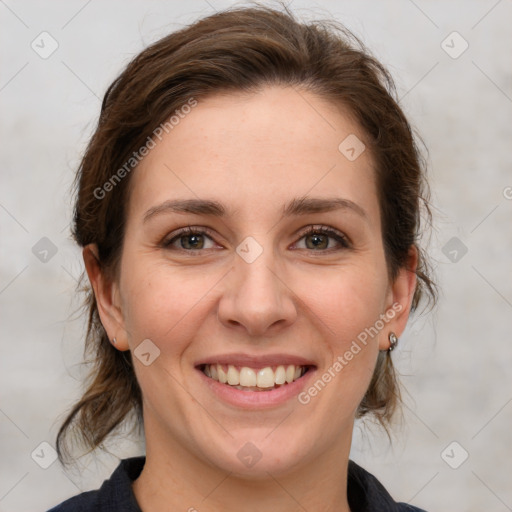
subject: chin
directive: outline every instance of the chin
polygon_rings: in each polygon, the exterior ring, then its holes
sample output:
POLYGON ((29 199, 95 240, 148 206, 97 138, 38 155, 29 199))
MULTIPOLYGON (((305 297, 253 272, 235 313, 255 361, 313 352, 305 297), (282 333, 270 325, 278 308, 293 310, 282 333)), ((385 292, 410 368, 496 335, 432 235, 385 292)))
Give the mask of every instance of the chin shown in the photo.
POLYGON ((306 436, 306 432, 290 432, 285 429, 278 434, 272 434, 272 428, 258 429, 243 429, 239 435, 227 436, 217 442, 213 440, 205 446, 203 459, 207 459, 210 464, 223 471, 231 473, 240 478, 250 480, 268 480, 269 474, 273 476, 283 475, 295 469, 309 459, 308 454, 314 452, 315 446, 311 443, 312 435, 306 436))

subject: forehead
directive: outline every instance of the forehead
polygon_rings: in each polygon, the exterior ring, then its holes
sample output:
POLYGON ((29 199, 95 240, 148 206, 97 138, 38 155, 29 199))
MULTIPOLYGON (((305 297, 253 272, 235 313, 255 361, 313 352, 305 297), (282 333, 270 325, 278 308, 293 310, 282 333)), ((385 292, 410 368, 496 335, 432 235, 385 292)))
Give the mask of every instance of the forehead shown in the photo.
POLYGON ((141 162, 132 177, 130 213, 150 208, 156 203, 172 199, 215 198, 242 216, 247 213, 263 215, 282 212, 282 206, 292 198, 307 195, 318 197, 340 196, 360 204, 370 213, 378 216, 377 199, 371 158, 368 151, 364 150, 356 160, 347 158, 344 141, 364 141, 364 134, 358 125, 338 106, 309 92, 289 87, 267 87, 255 93, 231 93, 219 94, 202 99, 164 136, 141 162))

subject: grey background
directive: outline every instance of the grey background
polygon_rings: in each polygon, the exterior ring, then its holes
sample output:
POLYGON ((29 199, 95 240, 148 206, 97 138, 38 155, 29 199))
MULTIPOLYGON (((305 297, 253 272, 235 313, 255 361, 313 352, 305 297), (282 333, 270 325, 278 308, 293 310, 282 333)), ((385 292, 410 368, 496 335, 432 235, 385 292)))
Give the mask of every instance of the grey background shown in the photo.
MULTIPOLYGON (((413 316, 394 356, 406 388, 403 427, 397 427, 392 445, 373 426, 357 425, 351 457, 375 474, 395 497, 430 510, 512 511, 512 342, 512 246, 511 225, 512 45, 512 1, 339 1, 306 2, 295 0, 291 6, 300 16, 336 17, 359 35, 395 75, 403 108, 428 145, 435 220, 429 246, 443 294, 434 314, 413 316), (455 31, 470 45, 458 58, 452 58, 465 44, 455 31)), ((66 409, 79 397, 80 386, 83 322, 76 310, 75 286, 82 267, 80 253, 69 239, 70 191, 73 174, 98 115, 103 92, 135 53, 170 31, 231 4, 220 0, 162 1, 61 1, 49 2, 0 0, 0 37, 1 173, 0 206, 1 246, 0 302, 1 306, 0 511, 44 510, 79 491, 98 487, 117 464, 118 457, 142 453, 143 445, 125 438, 110 445, 111 455, 84 458, 76 469, 65 472, 57 461, 44 470, 41 466, 51 462, 51 449, 40 442, 54 443, 56 431, 66 409), (59 46, 47 60, 40 57, 31 46, 32 40, 42 48, 40 32, 48 31, 59 46)))

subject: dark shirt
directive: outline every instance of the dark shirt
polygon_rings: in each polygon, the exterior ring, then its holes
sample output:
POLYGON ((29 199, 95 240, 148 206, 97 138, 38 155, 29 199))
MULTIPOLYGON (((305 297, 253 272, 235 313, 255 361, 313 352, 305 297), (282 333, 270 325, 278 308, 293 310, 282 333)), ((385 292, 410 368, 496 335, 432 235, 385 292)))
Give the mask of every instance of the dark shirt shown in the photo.
MULTIPOLYGON (((69 499, 47 512, 142 512, 132 490, 132 483, 140 474, 145 462, 145 457, 136 457, 122 460, 110 478, 104 482, 99 490, 85 492, 69 499)), ((395 502, 376 478, 352 461, 349 461, 348 472, 348 502, 352 512, 426 512, 407 504, 395 502)))

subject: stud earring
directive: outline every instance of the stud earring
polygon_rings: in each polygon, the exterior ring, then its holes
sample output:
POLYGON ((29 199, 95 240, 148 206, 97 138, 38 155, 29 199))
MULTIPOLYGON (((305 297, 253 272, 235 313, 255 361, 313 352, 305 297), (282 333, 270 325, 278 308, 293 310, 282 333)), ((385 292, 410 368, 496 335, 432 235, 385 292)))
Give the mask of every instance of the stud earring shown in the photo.
POLYGON ((389 335, 390 346, 388 350, 389 352, 393 351, 396 346, 398 342, 398 339, 395 333, 391 332, 389 335))
POLYGON ((117 341, 115 337, 112 339, 112 344, 115 345, 116 345, 117 341))

